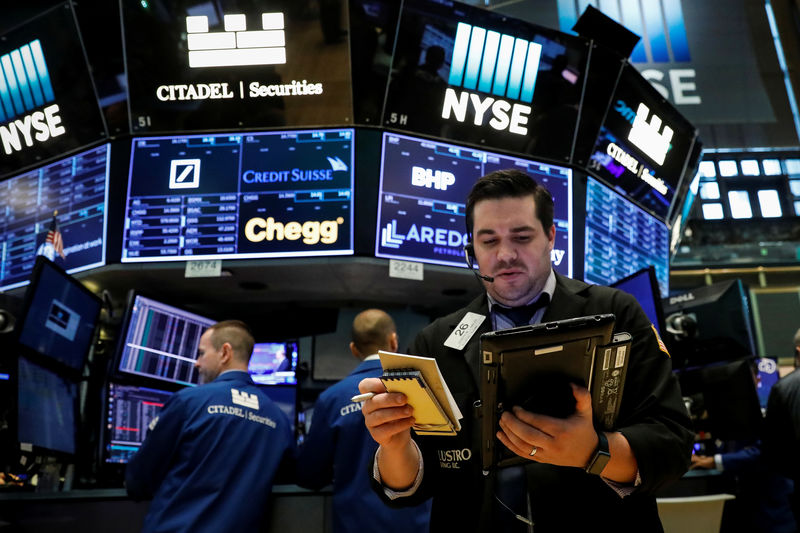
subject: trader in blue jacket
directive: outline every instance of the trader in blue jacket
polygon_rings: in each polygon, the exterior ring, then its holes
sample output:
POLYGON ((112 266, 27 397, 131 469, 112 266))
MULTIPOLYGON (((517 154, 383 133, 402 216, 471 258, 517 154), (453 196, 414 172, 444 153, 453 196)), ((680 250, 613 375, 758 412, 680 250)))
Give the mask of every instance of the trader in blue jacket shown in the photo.
POLYGON ((358 314, 353 321, 350 351, 361 362, 346 378, 324 391, 316 401, 311 427, 297 460, 297 484, 316 490, 333 482, 333 533, 362 533, 366 531, 379 531, 383 533, 427 532, 429 527, 430 501, 408 508, 396 509, 386 506, 371 489, 366 470, 377 448, 377 444, 368 433, 361 412, 361 403, 352 403, 351 398, 358 393, 358 384, 363 378, 381 376, 382 368, 376 352, 380 350, 397 352, 398 342, 394 320, 385 312, 378 309, 368 309, 358 314))
POLYGON ((211 326, 200 338, 196 365, 205 385, 182 389, 171 397, 155 420, 141 448, 126 466, 126 489, 133 499, 153 499, 143 525, 143 532, 173 532, 212 533, 254 531, 259 529, 275 475, 282 463, 289 468, 294 454, 294 440, 287 417, 253 382, 246 370, 255 340, 245 323, 238 321, 224 321, 211 326))

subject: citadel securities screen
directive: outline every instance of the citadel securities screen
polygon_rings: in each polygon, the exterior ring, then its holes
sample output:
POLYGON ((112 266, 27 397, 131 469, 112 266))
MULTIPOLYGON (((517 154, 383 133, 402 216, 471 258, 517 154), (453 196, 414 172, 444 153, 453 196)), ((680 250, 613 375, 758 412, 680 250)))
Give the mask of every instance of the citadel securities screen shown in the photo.
POLYGON ((132 147, 123 241, 122 262, 134 262, 199 259, 246 258, 352 254, 353 166, 353 129, 332 129, 228 135, 134 138, 132 147))
POLYGON ((109 155, 110 145, 106 144, 101 146, 0 182, 0 289, 10 289, 28 283, 37 255, 45 255, 69 273, 105 265, 109 155), (52 230, 54 236, 48 240, 48 235, 52 230))
POLYGON ((641 76, 629 63, 623 69, 588 164, 589 171, 660 218, 666 219, 696 137, 696 129, 641 76))
POLYGON ((92 81, 73 12, 69 2, 56 7, 3 35, 0 41, 0 176, 11 174, 103 140, 107 137, 105 124, 92 81))
POLYGON ((584 281, 602 285, 608 285, 651 265, 655 268, 655 272, 662 297, 668 296, 669 278, 669 229, 664 223, 592 178, 588 178, 586 197, 586 216, 584 281))
POLYGON ((588 59, 589 41, 461 3, 429 0, 406 0, 403 4, 393 59, 392 72, 383 114, 383 124, 389 127, 526 154, 565 163, 571 158, 588 59))
POLYGON ((290 128, 308 126, 351 124, 353 118, 348 38, 348 17, 341 14, 341 2, 322 2, 317 14, 295 3, 279 1, 248 2, 235 0, 215 2, 176 2, 172 0, 121 0, 131 127, 133 133, 190 131, 274 127, 290 128))
POLYGON ((403 259, 445 265, 466 267, 463 247, 467 242, 465 211, 466 198, 473 184, 482 176, 492 171, 511 168, 525 172, 551 192, 554 202, 555 245, 551 255, 554 269, 564 275, 572 276, 571 235, 572 212, 571 207, 572 170, 566 168, 494 153, 396 134, 384 133, 377 236, 375 254, 379 257, 403 259))

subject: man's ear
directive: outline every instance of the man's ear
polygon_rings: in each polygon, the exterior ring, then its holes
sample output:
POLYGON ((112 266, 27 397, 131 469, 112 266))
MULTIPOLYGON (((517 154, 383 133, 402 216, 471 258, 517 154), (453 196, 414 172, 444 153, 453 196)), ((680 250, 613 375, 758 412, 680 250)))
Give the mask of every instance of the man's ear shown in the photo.
POLYGON ((390 341, 389 343, 390 347, 390 351, 395 352, 399 351, 398 350, 399 344, 398 337, 396 332, 392 332, 390 335, 390 341))
POLYGON ((232 346, 228 342, 222 344, 221 351, 221 363, 225 364, 229 363, 232 359, 234 355, 232 346))
POLYGON ((360 352, 357 348, 354 342, 350 342, 349 347, 352 354, 355 358, 359 360, 359 361, 363 359, 363 357, 360 352))

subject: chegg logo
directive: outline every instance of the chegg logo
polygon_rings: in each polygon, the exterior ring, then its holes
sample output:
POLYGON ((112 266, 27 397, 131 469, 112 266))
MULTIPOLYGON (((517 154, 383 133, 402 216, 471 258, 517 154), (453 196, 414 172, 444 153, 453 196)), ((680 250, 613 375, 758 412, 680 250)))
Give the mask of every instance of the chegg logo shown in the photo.
POLYGON ((246 223, 244 231, 246 238, 251 242, 257 242, 279 240, 288 240, 292 241, 302 239, 303 244, 312 245, 322 242, 324 244, 334 244, 338 239, 338 228, 344 221, 343 217, 339 217, 335 220, 298 222, 278 222, 272 217, 265 218, 253 217, 246 223))

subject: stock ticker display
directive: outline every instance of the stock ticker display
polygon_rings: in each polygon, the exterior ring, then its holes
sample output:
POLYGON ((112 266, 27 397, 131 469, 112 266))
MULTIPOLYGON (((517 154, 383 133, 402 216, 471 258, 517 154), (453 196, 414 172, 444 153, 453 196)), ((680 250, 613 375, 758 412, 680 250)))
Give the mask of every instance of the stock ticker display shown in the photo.
POLYGON ((9 289, 23 285, 28 282, 37 255, 43 254, 69 273, 105 265, 109 145, 107 144, 0 182, 0 234, 0 247, 2 251, 0 262, 0 289, 9 289), (61 246, 55 247, 46 240, 50 229, 56 229, 61 235, 61 246))
POLYGON ((106 437, 104 461, 110 463, 127 463, 131 456, 140 448, 146 437, 149 430, 150 423, 157 417, 167 400, 173 393, 168 391, 138 386, 118 384, 111 382, 108 387, 106 422, 106 437))
POLYGON ((375 255, 379 257, 413 260, 442 265, 466 267, 463 246, 469 241, 466 231, 465 206, 467 195, 472 186, 481 176, 496 170, 514 168, 527 173, 550 190, 554 199, 554 220, 556 235, 552 258, 554 269, 561 274, 570 275, 572 270, 571 247, 571 170, 567 168, 514 157, 407 136, 385 133, 383 137, 383 148, 375 255))
POLYGON ((601 285, 609 285, 650 265, 654 266, 662 297, 668 296, 668 267, 669 231, 666 225, 653 216, 610 189, 589 177, 587 185, 586 202, 585 253, 585 281, 601 285))
POLYGON ((279 257, 352 254, 353 170, 353 129, 332 129, 323 130, 226 135, 137 138, 133 140, 123 240, 122 262, 135 262, 200 259, 279 257))
POLYGON ((205 329, 214 324, 214 320, 162 303, 140 295, 136 295, 128 312, 127 322, 120 334, 124 340, 119 355, 118 371, 162 380, 184 385, 196 385, 200 376, 194 366, 197 355, 200 338, 205 329))

